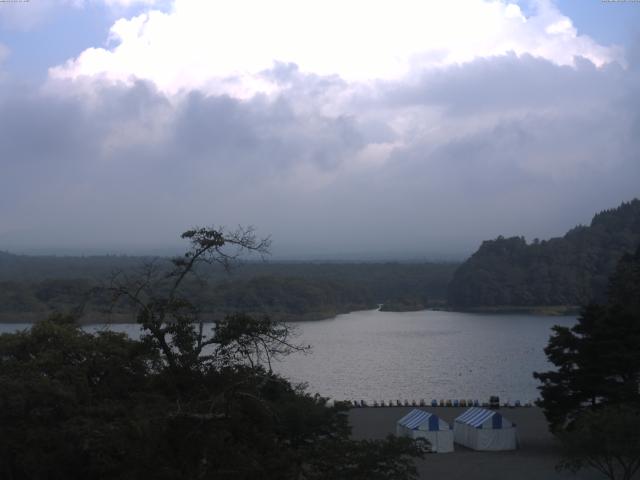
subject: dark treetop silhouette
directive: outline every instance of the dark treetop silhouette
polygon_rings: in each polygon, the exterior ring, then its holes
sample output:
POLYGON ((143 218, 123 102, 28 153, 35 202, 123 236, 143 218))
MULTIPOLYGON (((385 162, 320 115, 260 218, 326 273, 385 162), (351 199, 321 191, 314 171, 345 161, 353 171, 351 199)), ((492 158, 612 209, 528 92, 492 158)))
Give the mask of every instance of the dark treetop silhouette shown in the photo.
POLYGON ((117 275, 109 288, 115 299, 126 299, 137 306, 138 320, 145 333, 139 342, 112 332, 87 333, 78 327, 75 319, 59 315, 34 325, 30 331, 0 335, 0 478, 11 480, 130 479, 148 478, 165 479, 416 479, 412 458, 424 455, 412 440, 390 437, 383 441, 350 441, 345 404, 329 405, 323 397, 306 393, 303 386, 293 385, 270 370, 270 358, 304 348, 292 343, 289 328, 269 318, 239 314, 214 323, 212 330, 206 332, 197 306, 180 289, 186 278, 195 274, 198 263, 215 262, 227 268, 245 251, 267 252, 268 241, 257 240, 249 229, 226 234, 217 229, 197 229, 184 233, 192 246, 183 257, 174 259, 171 270, 163 269, 154 264, 144 265, 137 275, 117 275))

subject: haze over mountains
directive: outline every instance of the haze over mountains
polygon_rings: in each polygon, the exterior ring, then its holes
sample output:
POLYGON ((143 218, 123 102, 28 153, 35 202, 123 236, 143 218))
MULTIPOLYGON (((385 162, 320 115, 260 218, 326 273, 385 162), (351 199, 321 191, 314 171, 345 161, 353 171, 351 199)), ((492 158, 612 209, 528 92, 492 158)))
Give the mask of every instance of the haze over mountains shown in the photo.
MULTIPOLYGON (((281 319, 318 319, 349 311, 373 308, 382 303, 384 309, 393 311, 416 310, 431 307, 444 308, 574 306, 605 298, 607 281, 623 254, 633 252, 640 243, 640 200, 635 199, 616 208, 597 213, 589 226, 577 226, 562 237, 527 242, 524 237, 501 237, 483 242, 477 252, 462 264, 447 262, 360 262, 356 257, 349 262, 249 262, 230 273, 208 268, 199 273, 208 284, 196 282, 185 284, 190 296, 204 311, 218 315, 239 311, 267 312, 281 319)), ((0 251, 0 320, 29 320, 53 311, 72 311, 82 304, 88 307, 88 318, 109 309, 109 296, 95 287, 105 287, 114 271, 131 272, 151 257, 117 256, 64 257, 46 256, 20 256, 0 251)), ((121 303, 114 311, 124 314, 130 307, 121 303)), ((158 259, 159 265, 169 264, 167 259, 158 259)))

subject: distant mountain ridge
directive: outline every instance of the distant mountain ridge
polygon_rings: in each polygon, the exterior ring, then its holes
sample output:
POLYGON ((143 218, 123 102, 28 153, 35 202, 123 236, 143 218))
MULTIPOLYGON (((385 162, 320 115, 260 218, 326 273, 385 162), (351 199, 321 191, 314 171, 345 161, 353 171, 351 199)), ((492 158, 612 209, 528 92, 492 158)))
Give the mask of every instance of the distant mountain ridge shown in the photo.
POLYGON ((590 301, 602 301, 605 297, 608 277, 613 273, 619 259, 626 253, 633 253, 640 243, 640 199, 622 203, 619 207, 597 213, 589 226, 577 226, 561 237, 527 243, 523 237, 505 238, 501 236, 494 240, 484 241, 476 252, 457 269, 448 289, 448 302, 451 306, 462 307, 582 305, 590 301))

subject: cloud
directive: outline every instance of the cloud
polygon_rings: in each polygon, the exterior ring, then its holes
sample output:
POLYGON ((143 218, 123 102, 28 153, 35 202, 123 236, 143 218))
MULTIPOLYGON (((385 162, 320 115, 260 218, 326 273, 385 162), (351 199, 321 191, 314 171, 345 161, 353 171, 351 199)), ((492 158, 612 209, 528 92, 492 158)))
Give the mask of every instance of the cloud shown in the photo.
POLYGON ((0 65, 4 62, 9 55, 10 53, 10 49, 5 45, 1 43, 0 44, 0 65))
POLYGON ((112 7, 123 7, 128 8, 137 5, 153 5, 159 2, 157 0, 103 0, 106 5, 112 7))
POLYGON ((32 1, 0 2, 0 26, 12 30, 23 30, 27 31, 35 29, 52 18, 70 8, 75 9, 81 9, 91 5, 104 6, 118 13, 123 13, 135 7, 150 7, 162 3, 158 0, 30 0, 32 1))
POLYGON ((512 53, 519 56, 527 54, 548 60, 557 65, 574 65, 577 57, 585 58, 597 66, 624 59, 617 48, 601 46, 587 36, 578 34, 570 19, 562 14, 550 1, 538 0, 533 14, 526 18, 518 5, 507 1, 463 0, 456 2, 426 2, 410 0, 370 2, 363 0, 350 1, 328 0, 321 2, 295 0, 216 2, 194 2, 187 0, 175 0, 168 11, 152 10, 132 18, 120 18, 111 28, 112 45, 108 48, 89 48, 63 65, 50 69, 51 77, 72 79, 87 76, 126 82, 141 79, 152 81, 164 92, 171 93, 194 89, 246 98, 258 92, 272 93, 280 88, 260 74, 276 62, 297 64, 301 72, 325 77, 335 75, 346 81, 358 83, 411 77, 425 70, 463 64, 479 58, 488 58, 512 53))
MULTIPOLYGON (((5 232, 24 232, 35 226, 52 231, 45 240, 51 243, 98 242, 107 243, 149 241, 157 234, 167 242, 185 225, 209 221, 255 223, 255 217, 248 212, 239 215, 237 208, 251 207, 243 198, 265 185, 281 181, 306 168, 311 172, 330 171, 348 155, 361 147, 361 139, 348 118, 331 119, 318 115, 302 117, 295 115, 286 102, 267 103, 259 99, 244 104, 227 97, 206 97, 195 92, 175 107, 149 83, 138 83, 131 87, 106 86, 95 93, 94 101, 89 104, 84 96, 44 94, 30 91, 14 92, 0 101, 4 113, 0 122, 0 155, 3 165, 1 210, 5 232), (181 226, 172 225, 170 237, 163 233, 170 216, 181 226)), ((24 244, 38 242, 38 237, 20 238, 24 244)), ((312 186, 317 179, 309 178, 307 183, 312 186)))
POLYGON ((305 73, 292 64, 278 64, 260 75, 278 86, 277 94, 243 98, 192 91, 175 98, 149 81, 126 83, 92 80, 88 83, 60 79, 37 91, 25 87, 0 97, 0 155, 3 171, 0 187, 1 246, 46 246, 171 244, 179 232, 193 224, 254 224, 262 232, 273 234, 277 252, 307 254, 376 253, 403 256, 469 253, 481 240, 502 234, 544 237, 560 234, 578 222, 588 222, 593 212, 639 195, 640 165, 637 160, 640 93, 637 72, 614 65, 599 68, 585 60, 566 67, 536 56, 509 54, 421 72, 409 80, 405 78, 363 85, 350 83, 339 77, 305 73))
POLYGON ((11 2, 0 4, 0 27, 19 30, 30 30, 39 24, 46 18, 49 13, 57 8, 69 6, 69 2, 63 1, 58 3, 54 0, 42 0, 37 2, 11 2))
POLYGON ((106 249, 169 245, 183 229, 196 224, 254 224, 260 232, 273 234, 277 254, 378 254, 406 257, 470 253, 481 240, 502 234, 544 237, 561 234, 576 223, 587 223, 594 212, 639 195, 640 80, 634 57, 627 62, 619 51, 577 34, 572 24, 552 3, 540 0, 527 18, 515 3, 466 0, 463 4, 402 1, 390 10, 386 3, 326 2, 314 9, 304 2, 176 2, 165 12, 154 10, 115 22, 109 48, 86 49, 80 56, 52 69, 47 84, 37 87, 5 82, 0 92, 0 248, 95 246, 106 249))

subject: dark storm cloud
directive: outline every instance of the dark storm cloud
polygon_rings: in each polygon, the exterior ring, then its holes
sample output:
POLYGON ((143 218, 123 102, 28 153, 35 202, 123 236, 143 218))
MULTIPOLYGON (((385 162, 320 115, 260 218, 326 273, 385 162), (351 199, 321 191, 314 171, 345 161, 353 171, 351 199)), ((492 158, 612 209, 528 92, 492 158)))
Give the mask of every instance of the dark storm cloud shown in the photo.
POLYGON ((269 102, 257 97, 247 102, 192 93, 175 108, 149 84, 139 83, 132 87, 104 87, 95 91, 91 97, 18 92, 0 100, 0 155, 3 171, 0 201, 4 218, 3 233, 13 244, 68 243, 143 243, 162 231, 166 242, 192 223, 208 223, 222 219, 231 223, 246 220, 251 205, 244 202, 247 192, 252 192, 271 177, 280 178, 292 169, 308 164, 320 170, 331 170, 347 155, 358 150, 363 144, 352 121, 346 117, 329 118, 318 115, 295 116, 285 101, 269 102), (58 226, 52 237, 33 236, 33 231, 58 226))
POLYGON ((534 57, 508 55, 424 73, 402 82, 364 85, 348 84, 337 77, 308 76, 292 64, 279 64, 262 75, 281 86, 279 96, 257 95, 248 100, 192 92, 179 99, 164 96, 148 83, 112 86, 93 83, 89 94, 78 84, 57 83, 41 91, 11 85, 0 98, 0 158, 3 174, 0 180, 0 247, 169 245, 183 229, 195 224, 251 224, 274 236, 276 251, 282 254, 383 253, 388 256, 429 256, 470 252, 483 238, 522 233, 530 238, 560 234, 577 223, 588 221, 594 212, 639 195, 639 110, 638 71, 611 66, 600 69, 581 59, 575 68, 557 66, 534 57))
POLYGON ((251 173, 280 172, 294 164, 308 161, 321 168, 330 168, 346 154, 357 151, 363 143, 352 119, 344 116, 329 118, 315 113, 297 116, 285 98, 272 103, 259 96, 248 102, 241 102, 225 96, 215 97, 194 93, 177 109, 171 141, 173 147, 177 147, 177 154, 197 159, 226 158, 236 166, 259 170, 251 173))

